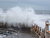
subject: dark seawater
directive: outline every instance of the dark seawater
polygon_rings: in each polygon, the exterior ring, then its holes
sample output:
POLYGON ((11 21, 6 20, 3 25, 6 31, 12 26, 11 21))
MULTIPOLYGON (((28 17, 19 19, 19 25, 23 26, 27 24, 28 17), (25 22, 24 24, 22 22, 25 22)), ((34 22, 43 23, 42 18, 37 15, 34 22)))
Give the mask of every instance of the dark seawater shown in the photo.
POLYGON ((25 33, 20 32, 20 31, 17 32, 13 31, 15 32, 6 30, 0 30, 0 38, 33 38, 31 34, 25 33))

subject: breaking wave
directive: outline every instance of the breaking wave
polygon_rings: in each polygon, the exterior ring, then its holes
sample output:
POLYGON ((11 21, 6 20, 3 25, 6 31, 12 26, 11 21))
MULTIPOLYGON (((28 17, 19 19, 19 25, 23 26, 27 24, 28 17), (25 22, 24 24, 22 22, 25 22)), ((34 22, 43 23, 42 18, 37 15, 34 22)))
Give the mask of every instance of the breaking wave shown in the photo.
POLYGON ((14 23, 21 23, 28 24, 28 26, 30 26, 35 23, 36 25, 37 23, 40 27, 44 28, 45 26, 45 25, 44 21, 41 21, 41 19, 45 19, 45 21, 48 17, 49 19, 49 15, 36 15, 34 9, 30 7, 23 8, 18 6, 11 8, 6 11, 6 13, 4 13, 4 12, 0 7, 0 22, 4 22, 16 24, 14 23))

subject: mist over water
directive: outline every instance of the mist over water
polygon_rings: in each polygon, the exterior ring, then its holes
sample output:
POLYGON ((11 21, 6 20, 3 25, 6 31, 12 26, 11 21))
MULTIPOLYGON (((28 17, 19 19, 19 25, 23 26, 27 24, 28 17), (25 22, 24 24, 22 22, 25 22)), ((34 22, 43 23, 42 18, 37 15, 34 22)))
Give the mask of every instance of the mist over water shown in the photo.
POLYGON ((0 7, 0 21, 2 22, 13 23, 13 24, 17 23, 21 23, 28 24, 28 26, 31 26, 32 24, 36 24, 43 28, 45 27, 45 20, 50 19, 49 15, 39 15, 35 14, 35 12, 33 8, 29 7, 24 8, 17 6, 12 8, 11 8, 6 11, 6 13, 4 13, 4 12, 0 7), (43 20, 44 18, 44 22, 43 20))

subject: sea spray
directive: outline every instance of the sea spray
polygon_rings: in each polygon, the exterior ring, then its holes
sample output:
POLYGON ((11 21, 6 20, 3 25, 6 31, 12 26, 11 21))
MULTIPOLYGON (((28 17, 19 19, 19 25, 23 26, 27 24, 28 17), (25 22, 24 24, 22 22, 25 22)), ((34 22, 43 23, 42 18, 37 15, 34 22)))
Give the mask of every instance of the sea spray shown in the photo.
POLYGON ((45 23, 44 22, 46 21, 42 21, 43 19, 46 20, 50 18, 49 15, 39 15, 35 14, 35 12, 33 8, 29 7, 28 8, 26 7, 27 8, 22 8, 18 6, 11 8, 6 11, 6 13, 4 13, 4 12, 1 8, 0 13, 0 21, 5 22, 7 22, 9 24, 14 24, 12 25, 16 26, 16 23, 20 23, 23 24, 24 22, 25 25, 32 26, 34 24, 36 24, 43 28, 45 27, 45 23))

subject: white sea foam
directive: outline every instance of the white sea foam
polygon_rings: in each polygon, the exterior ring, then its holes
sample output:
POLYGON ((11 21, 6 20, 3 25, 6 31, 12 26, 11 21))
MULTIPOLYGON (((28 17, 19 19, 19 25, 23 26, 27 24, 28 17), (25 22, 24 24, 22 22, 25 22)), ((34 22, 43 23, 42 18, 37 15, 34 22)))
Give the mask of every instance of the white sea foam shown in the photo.
POLYGON ((15 24, 16 23, 24 23, 29 25, 30 27, 32 23, 33 24, 36 23, 37 24, 41 27, 44 28, 45 27, 45 23, 43 22, 47 19, 50 19, 49 15, 36 15, 34 9, 30 7, 26 8, 28 7, 24 8, 22 8, 18 6, 11 8, 6 11, 6 12, 5 14, 1 8, 0 11, 0 21, 11 23, 15 24), (44 21, 41 20, 44 19, 44 21))

